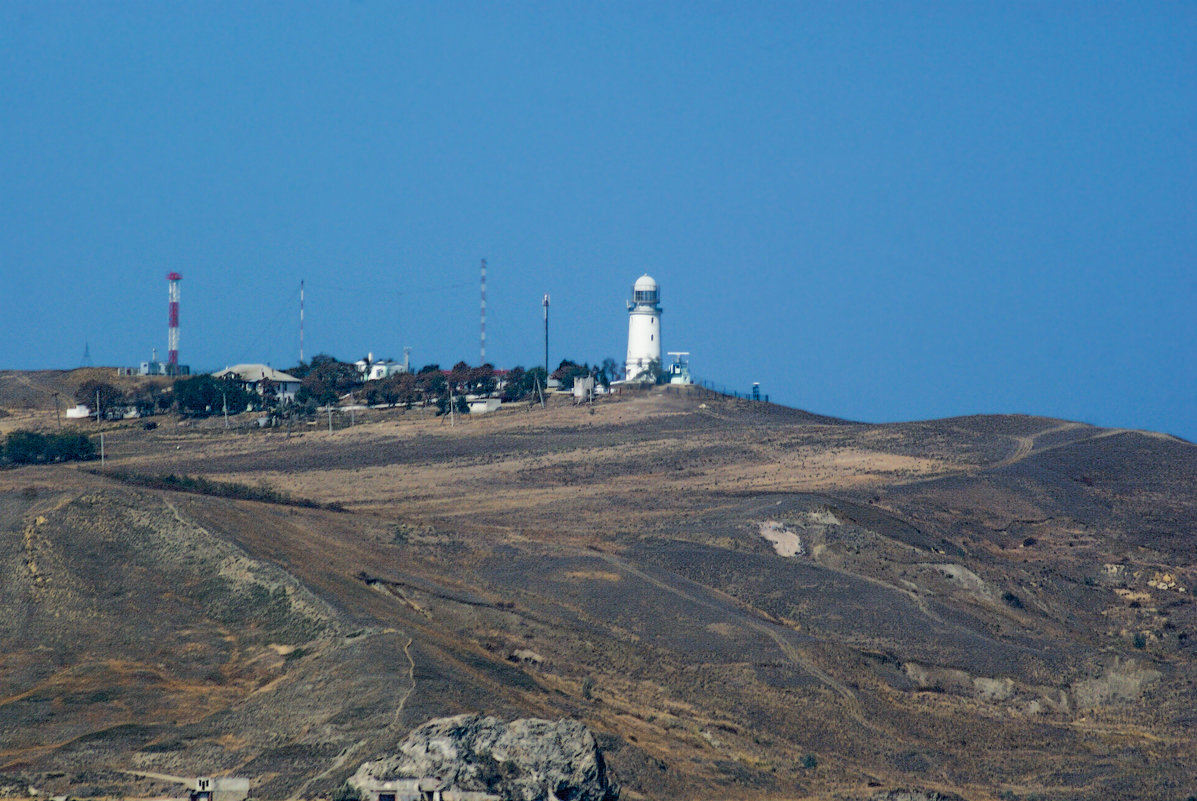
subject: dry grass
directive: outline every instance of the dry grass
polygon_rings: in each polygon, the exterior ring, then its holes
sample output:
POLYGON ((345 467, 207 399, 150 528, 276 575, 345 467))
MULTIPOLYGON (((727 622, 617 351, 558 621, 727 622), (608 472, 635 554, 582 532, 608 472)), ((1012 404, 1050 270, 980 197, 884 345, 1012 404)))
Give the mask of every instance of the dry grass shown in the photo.
MULTIPOLYGON (((880 787, 922 785, 990 799, 1002 788, 1083 798, 1159 795, 1185 768, 1173 755, 1197 749, 1188 719, 1197 669, 1179 634, 1197 628, 1195 608, 1168 584, 1194 585, 1193 547, 1155 532, 1192 524, 1194 459, 1181 443, 1027 418, 975 419, 886 426, 844 425, 765 405, 678 393, 645 393, 584 408, 511 409, 454 424, 418 414, 370 413, 352 430, 224 431, 222 422, 108 427, 110 468, 131 473, 188 476, 214 487, 266 485, 287 496, 343 505, 349 513, 258 502, 226 492, 183 495, 166 486, 126 486, 64 466, 0 472, 1 513, 16 553, 37 516, 46 518, 30 545, 47 588, 35 607, 28 564, 6 562, 4 590, 62 667, 39 674, 39 654, 10 634, 0 670, 0 712, 37 735, 6 749, 6 763, 40 775, 74 771, 93 763, 258 765, 280 794, 328 771, 323 748, 377 750, 426 717, 463 711, 581 718, 607 737, 611 762, 632 798, 862 798, 880 787), (143 699, 162 698, 158 739, 192 736, 183 752, 145 752, 137 742, 86 751, 78 737, 130 719, 135 707, 101 702, 46 717, 66 697, 141 684, 143 699), (285 596, 298 610, 321 615, 323 628, 286 642, 268 637, 271 606, 285 596), (206 594, 218 589, 249 600, 245 626, 213 620, 206 594), (761 536, 762 520, 802 536, 805 552, 781 558, 761 536), (136 650, 126 670, 75 686, 87 665, 112 665, 117 647, 136 650), (1121 681, 1147 675, 1112 657, 1168 674, 1169 683, 1121 681), (128 610, 161 610, 160 646, 141 629, 157 622, 128 610), (211 669, 188 676, 176 658, 213 660, 211 669), (1097 708, 1077 712, 1077 689, 1097 708), (237 586, 203 584, 213 572, 237 586), (1129 633, 1151 632, 1140 650, 1129 633)), ((330 774, 309 789, 327 793, 341 777, 330 774)))

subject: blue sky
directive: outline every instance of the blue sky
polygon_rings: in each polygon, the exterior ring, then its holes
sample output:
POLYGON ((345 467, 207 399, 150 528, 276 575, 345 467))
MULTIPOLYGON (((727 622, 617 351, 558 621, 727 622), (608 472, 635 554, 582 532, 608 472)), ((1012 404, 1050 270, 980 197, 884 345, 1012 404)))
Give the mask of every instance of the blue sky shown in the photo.
POLYGON ((96 364, 133 364, 166 349, 166 272, 183 273, 181 359, 202 370, 250 360, 286 367, 298 359, 298 285, 307 281, 306 354, 401 356, 407 345, 416 364, 478 361, 478 262, 489 260, 488 358, 502 368, 541 360, 541 295, 552 294, 552 360, 624 358, 628 288, 645 271, 662 284, 665 350, 690 350, 696 375, 740 390, 759 380, 775 400, 824 413, 879 422, 987 412, 1033 413, 1197 436, 1197 3, 783 3, 13 2, 0 3, 0 368, 74 368, 88 343, 96 364))

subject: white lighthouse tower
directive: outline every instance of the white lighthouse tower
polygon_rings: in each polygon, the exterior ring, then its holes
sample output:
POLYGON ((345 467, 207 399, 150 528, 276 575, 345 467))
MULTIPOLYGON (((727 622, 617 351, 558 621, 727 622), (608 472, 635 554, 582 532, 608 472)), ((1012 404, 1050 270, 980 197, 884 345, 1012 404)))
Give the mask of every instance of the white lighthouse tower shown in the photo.
POLYGON ((625 368, 625 379, 630 381, 645 378, 654 362, 659 370, 661 363, 660 321, 662 310, 659 304, 659 287, 654 279, 646 274, 636 280, 632 290, 632 300, 628 301, 629 326, 627 358, 625 368))

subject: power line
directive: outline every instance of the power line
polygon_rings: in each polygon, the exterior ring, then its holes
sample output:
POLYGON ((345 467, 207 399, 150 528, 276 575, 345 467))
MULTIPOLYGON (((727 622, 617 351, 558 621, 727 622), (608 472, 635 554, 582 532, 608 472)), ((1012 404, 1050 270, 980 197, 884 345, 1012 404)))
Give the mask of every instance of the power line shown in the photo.
POLYGON ((241 361, 243 363, 252 356, 254 349, 263 339, 266 335, 277 332, 280 320, 285 313, 294 308, 295 301, 301 291, 300 287, 296 287, 279 308, 271 319, 247 345, 241 361))
POLYGON ((305 293, 307 289, 314 289, 318 292, 331 292, 352 294, 365 297, 389 296, 394 297, 452 292, 470 286, 468 282, 463 282, 435 287, 427 287, 404 290, 394 290, 359 287, 340 284, 318 283, 310 287, 311 282, 304 279, 290 294, 267 323, 259 331, 246 347, 242 361, 253 357, 254 350, 269 335, 280 332, 280 317, 294 309, 296 299, 305 293))
POLYGON ((318 290, 356 294, 365 297, 372 297, 380 295, 397 296, 420 294, 430 294, 454 291, 469 286, 466 281, 454 284, 431 288, 425 288, 406 290, 389 290, 372 287, 367 288, 327 284, 313 284, 314 288, 318 290))

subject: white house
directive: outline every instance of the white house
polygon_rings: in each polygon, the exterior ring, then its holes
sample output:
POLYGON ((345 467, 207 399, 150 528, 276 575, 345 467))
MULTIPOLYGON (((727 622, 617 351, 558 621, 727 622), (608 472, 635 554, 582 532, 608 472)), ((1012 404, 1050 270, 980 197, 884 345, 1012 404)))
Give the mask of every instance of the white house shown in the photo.
POLYGON ((395 375, 409 372, 409 366, 406 362, 402 363, 389 359, 375 360, 372 352, 367 357, 354 362, 356 369, 364 381, 379 380, 395 375))
POLYGON ((246 390, 262 395, 267 381, 272 384, 277 398, 283 402, 292 402, 301 385, 300 379, 262 364, 238 364, 213 374, 213 378, 222 379, 230 378, 243 385, 246 390))

